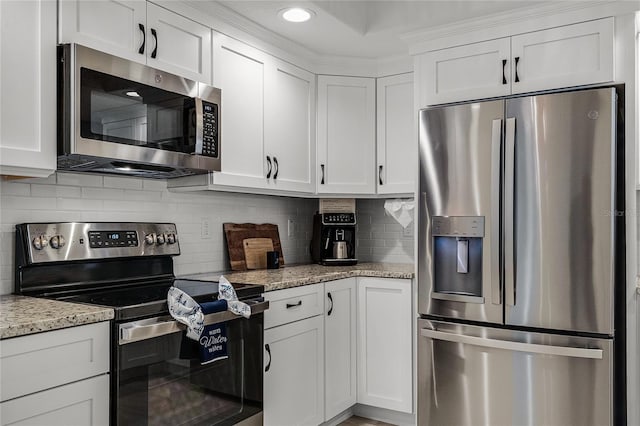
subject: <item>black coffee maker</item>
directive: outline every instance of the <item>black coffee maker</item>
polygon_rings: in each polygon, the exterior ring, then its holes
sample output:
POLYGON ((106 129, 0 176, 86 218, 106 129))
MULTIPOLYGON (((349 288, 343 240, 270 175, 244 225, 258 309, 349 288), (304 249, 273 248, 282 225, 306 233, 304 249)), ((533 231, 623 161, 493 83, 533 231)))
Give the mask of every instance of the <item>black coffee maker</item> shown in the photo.
POLYGON ((331 265, 338 266, 355 265, 357 261, 355 254, 356 234, 355 236, 356 224, 355 213, 316 213, 314 216, 313 229, 313 235, 311 245, 311 250, 312 262, 324 265, 331 265))

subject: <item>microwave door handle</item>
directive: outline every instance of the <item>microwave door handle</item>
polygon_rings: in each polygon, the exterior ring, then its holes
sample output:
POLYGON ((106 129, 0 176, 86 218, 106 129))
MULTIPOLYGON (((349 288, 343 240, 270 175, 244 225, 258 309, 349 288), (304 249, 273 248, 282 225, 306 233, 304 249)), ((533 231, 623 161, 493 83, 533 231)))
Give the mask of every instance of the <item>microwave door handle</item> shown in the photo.
POLYGON ((203 151, 203 139, 204 129, 203 106, 203 102, 201 98, 195 98, 196 125, 195 137, 196 141, 194 154, 201 155, 203 151))

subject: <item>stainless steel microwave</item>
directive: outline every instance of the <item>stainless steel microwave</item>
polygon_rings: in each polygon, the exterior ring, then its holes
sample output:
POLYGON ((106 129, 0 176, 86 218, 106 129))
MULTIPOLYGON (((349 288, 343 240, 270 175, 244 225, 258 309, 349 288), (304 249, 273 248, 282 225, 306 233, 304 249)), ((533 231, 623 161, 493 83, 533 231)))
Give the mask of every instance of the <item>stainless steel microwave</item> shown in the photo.
POLYGON ((151 178, 168 178, 219 171, 221 164, 221 90, 216 88, 140 64, 110 55, 76 44, 58 46, 58 170, 132 175, 151 178))

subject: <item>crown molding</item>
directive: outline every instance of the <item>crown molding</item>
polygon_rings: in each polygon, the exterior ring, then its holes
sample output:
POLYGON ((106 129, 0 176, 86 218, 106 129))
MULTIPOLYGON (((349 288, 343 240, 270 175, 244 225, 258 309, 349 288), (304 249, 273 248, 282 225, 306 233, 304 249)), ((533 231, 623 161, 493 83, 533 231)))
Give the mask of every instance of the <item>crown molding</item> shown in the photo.
POLYGON ((589 0, 587 1, 565 1, 528 7, 507 12, 503 12, 482 18, 469 19, 452 24, 443 25, 425 30, 418 30, 401 35, 400 38, 407 43, 411 55, 452 46, 471 43, 470 40, 481 41, 534 31, 631 12, 640 10, 640 4, 636 1, 602 0, 589 0))
POLYGON ((412 71, 412 60, 409 53, 379 58, 367 58, 331 55, 325 55, 305 47, 285 37, 279 35, 259 25, 220 3, 195 0, 180 1, 174 0, 152 0, 152 2, 173 11, 210 28, 249 45, 264 52, 315 74, 344 75, 368 77, 378 77, 412 71))

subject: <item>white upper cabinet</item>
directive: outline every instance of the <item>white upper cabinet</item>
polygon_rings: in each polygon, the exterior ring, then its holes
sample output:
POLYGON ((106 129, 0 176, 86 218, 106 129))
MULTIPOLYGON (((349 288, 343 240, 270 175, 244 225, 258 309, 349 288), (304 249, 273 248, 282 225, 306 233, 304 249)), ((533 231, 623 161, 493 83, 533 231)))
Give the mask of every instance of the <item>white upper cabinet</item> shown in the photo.
POLYGON ((421 73, 426 89, 429 104, 437 104, 470 99, 476 99, 510 94, 510 87, 508 83, 510 48, 510 38, 500 39, 460 46, 426 53, 421 59, 421 73))
POLYGON ((377 79, 377 159, 378 165, 377 174, 377 194, 388 194, 413 193, 415 189, 415 185, 417 162, 417 142, 416 125, 417 113, 414 109, 413 86, 413 73, 408 73, 377 79))
POLYGON ((511 55, 513 59, 512 76, 512 93, 522 93, 540 90, 599 83, 613 81, 614 77, 613 71, 614 57, 613 33, 614 29, 613 17, 596 21, 588 22, 515 36, 511 38, 511 55))
POLYGON ((221 90, 222 95, 221 126, 221 146, 222 158, 221 173, 213 173, 213 184, 239 187, 262 188, 266 187, 266 174, 268 166, 264 149, 264 136, 265 130, 264 119, 265 111, 264 106, 266 71, 268 58, 266 54, 243 43, 221 34, 215 34, 213 42, 214 50, 213 84, 221 90))
POLYGON ((259 50, 221 34, 214 34, 214 85, 222 90, 221 130, 222 134, 222 170, 213 174, 212 180, 214 185, 283 191, 313 193, 314 181, 311 175, 311 167, 315 152, 315 76, 311 73, 275 58, 259 50))
POLYGON ((320 75, 318 79, 318 136, 317 165, 318 193, 325 194, 374 194, 376 185, 375 148, 375 79, 368 78, 328 76, 320 75))
POLYGON ((141 63, 194 80, 211 83, 211 29, 151 3, 141 0, 60 0, 59 5, 59 43, 78 43, 117 56, 141 63))
POLYGON ((477 43, 428 52, 418 57, 418 69, 425 88, 424 99, 420 99, 420 106, 501 96, 527 92, 602 83, 613 81, 614 46, 613 41, 613 17, 538 31, 477 43))
POLYGON ((315 176, 312 172, 312 166, 315 162, 315 97, 316 87, 314 74, 274 58, 273 65, 268 68, 268 74, 266 98, 270 101, 266 113, 265 134, 266 152, 272 163, 273 169, 267 186, 272 189, 313 193, 315 188, 315 176))
POLYGON ((0 173, 6 175, 46 177, 56 170, 56 3, 52 1, 4 1, 0 2, 0 173))

